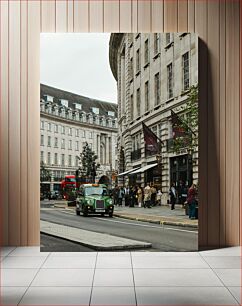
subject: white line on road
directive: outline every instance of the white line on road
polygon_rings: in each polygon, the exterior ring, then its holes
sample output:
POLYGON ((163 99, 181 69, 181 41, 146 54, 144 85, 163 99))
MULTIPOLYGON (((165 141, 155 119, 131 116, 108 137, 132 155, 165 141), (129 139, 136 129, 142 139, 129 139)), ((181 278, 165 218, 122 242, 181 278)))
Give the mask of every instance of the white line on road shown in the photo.
MULTIPOLYGON (((139 224, 127 222, 115 220, 106 219, 102 218, 98 218, 94 217, 92 218, 97 219, 99 220, 112 222, 126 224, 134 226, 148 227, 153 228, 157 228, 162 229, 162 227, 160 226, 156 226, 143 224, 139 224)), ((176 229, 167 227, 163 228, 166 229, 167 231, 167 229, 175 231, 179 231, 193 233, 198 234, 198 232, 194 231, 185 230, 181 229, 176 229)))

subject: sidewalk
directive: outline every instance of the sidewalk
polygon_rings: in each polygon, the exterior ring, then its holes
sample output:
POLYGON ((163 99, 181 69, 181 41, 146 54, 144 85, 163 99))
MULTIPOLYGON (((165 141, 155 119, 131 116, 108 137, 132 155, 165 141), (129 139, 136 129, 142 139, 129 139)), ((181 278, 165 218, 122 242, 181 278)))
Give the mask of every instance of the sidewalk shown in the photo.
POLYGON ((85 230, 64 225, 49 222, 40 220, 40 232, 46 234, 75 242, 85 246, 90 247, 98 251, 105 251, 135 249, 140 249, 151 248, 153 244, 149 243, 120 237, 85 230))
MULTIPOLYGON (((140 207, 134 206, 136 207, 126 207, 122 206, 122 207, 115 206, 113 216, 133 220, 165 225, 180 226, 194 228, 198 229, 198 220, 190 220, 188 216, 185 213, 185 209, 180 206, 182 205, 177 204, 174 210, 171 210, 169 205, 156 206, 151 208, 152 209, 140 207)), ((68 207, 63 202, 61 205, 59 204, 54 205, 55 207, 68 209, 73 210, 76 208, 72 207, 68 207)))
POLYGON ((152 209, 147 208, 131 207, 115 207, 114 212, 114 216, 133 220, 142 221, 166 225, 181 226, 194 228, 198 228, 198 220, 190 220, 188 216, 185 215, 185 209, 180 206, 182 205, 176 205, 174 210, 170 210, 170 206, 166 205, 158 206, 150 208, 152 209))

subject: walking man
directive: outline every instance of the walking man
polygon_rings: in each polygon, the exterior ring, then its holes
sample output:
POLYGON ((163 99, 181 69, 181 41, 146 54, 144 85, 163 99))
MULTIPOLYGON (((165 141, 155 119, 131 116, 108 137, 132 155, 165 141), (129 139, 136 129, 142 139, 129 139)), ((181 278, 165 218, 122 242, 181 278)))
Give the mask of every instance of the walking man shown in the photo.
POLYGON ((174 210, 175 209, 175 205, 177 198, 177 192, 175 187, 175 183, 173 182, 172 184, 169 192, 171 205, 171 210, 174 210))

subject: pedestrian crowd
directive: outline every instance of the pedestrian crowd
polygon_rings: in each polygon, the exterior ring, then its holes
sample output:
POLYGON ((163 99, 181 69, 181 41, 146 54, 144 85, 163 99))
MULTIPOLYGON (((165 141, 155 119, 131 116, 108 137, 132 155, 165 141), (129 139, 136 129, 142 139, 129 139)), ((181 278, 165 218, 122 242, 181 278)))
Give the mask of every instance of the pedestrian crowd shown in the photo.
MULTIPOLYGON (((160 206, 163 204, 168 204, 163 201, 162 202, 163 194, 160 188, 151 183, 147 183, 143 189, 141 186, 132 186, 120 187, 116 185, 112 191, 112 195, 114 200, 114 205, 120 206, 124 206, 135 207, 135 206, 147 208, 151 208, 155 206, 160 206)), ((197 196, 197 187, 193 183, 189 189, 181 180, 177 187, 175 183, 172 183, 169 192, 169 203, 171 207, 171 210, 174 210, 177 203, 181 204, 184 208, 188 207, 188 214, 190 219, 196 219, 196 208, 198 203, 197 196)))

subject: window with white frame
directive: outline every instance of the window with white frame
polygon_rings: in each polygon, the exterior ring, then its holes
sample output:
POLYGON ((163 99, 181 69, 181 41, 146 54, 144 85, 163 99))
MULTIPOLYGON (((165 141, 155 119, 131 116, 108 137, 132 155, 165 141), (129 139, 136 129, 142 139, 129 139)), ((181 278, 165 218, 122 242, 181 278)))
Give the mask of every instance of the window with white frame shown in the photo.
POLYGON ((183 76, 183 90, 188 90, 189 88, 189 82, 190 84, 189 77, 189 52, 187 52, 182 56, 182 60, 183 76))
POLYGON ((61 105, 66 106, 64 107, 68 107, 68 100, 62 99, 60 99, 61 105))
POLYGON ((78 137, 79 137, 79 129, 76 129, 75 132, 75 136, 78 137))
POLYGON ((65 164, 65 154, 62 154, 61 157, 61 163, 63 167, 65 164))
POLYGON ((64 134, 65 134, 65 126, 61 126, 61 133, 64 134))
POLYGON ((51 131, 51 123, 48 123, 48 131, 51 131))
POLYGON ((55 124, 55 130, 54 128, 55 133, 58 133, 58 126, 59 125, 55 124))
POLYGON ((76 156, 75 161, 75 166, 78 167, 79 165, 79 158, 80 157, 76 156))
POLYGON ((48 136, 48 140, 47 145, 50 146, 51 146, 51 136, 48 136))
POLYGON ((55 147, 58 147, 58 139, 59 138, 55 137, 55 144, 54 142, 55 147))
POLYGON ((59 154, 55 153, 54 158, 54 164, 57 165, 58 165, 58 155, 59 154))
POLYGON ((108 116, 114 117, 115 115, 116 114, 112 111, 108 111, 108 116))
POLYGON ((93 132, 89 132, 89 138, 92 139, 93 137, 93 132))
POLYGON ((137 89, 136 94, 136 101, 137 115, 139 118, 140 114, 140 89, 137 89))
POLYGON ((97 115, 99 114, 99 108, 93 107, 92 108, 92 112, 97 115))
POLYGON ((82 133, 82 137, 85 138, 86 137, 85 130, 83 130, 82 133))
POLYGON ((70 154, 68 157, 68 166, 72 166, 72 156, 70 154))
POLYGON ((44 146, 44 135, 41 135, 41 145, 44 146))
POLYGON ((69 140, 68 145, 68 149, 71 150, 72 150, 72 140, 69 140))
POLYGON ((72 128, 69 128, 68 132, 68 136, 69 134, 71 137, 72 133, 72 128))
POLYGON ((44 121, 41 121, 40 123, 40 127, 43 131, 44 129, 44 121))
POLYGON ((40 157, 40 161, 43 162, 44 162, 44 151, 41 151, 40 157))
POLYGON ((148 80, 145 84, 145 111, 148 111, 149 109, 149 82, 148 80))
POLYGON ((156 74, 155 75, 155 105, 159 105, 160 103, 160 74, 158 73, 156 74))
POLYGON ((48 165, 51 165, 51 153, 49 152, 48 151, 47 160, 48 165))
POLYGON ((173 70, 172 63, 170 63, 167 67, 167 89, 168 99, 172 98, 173 96, 173 70))
POLYGON ((61 142, 61 149, 65 149, 65 139, 62 139, 61 142))
POLYGON ((76 148, 75 146, 76 151, 79 151, 79 141, 76 141, 76 148))

